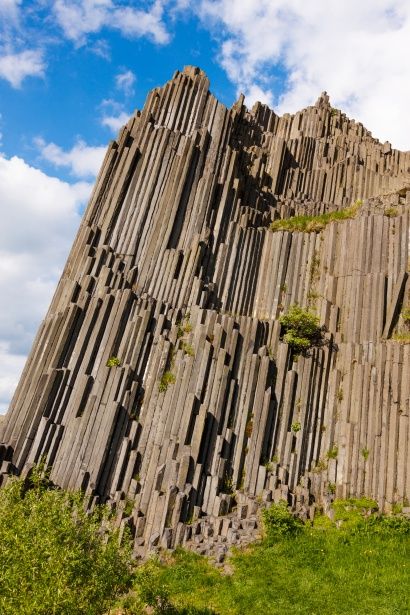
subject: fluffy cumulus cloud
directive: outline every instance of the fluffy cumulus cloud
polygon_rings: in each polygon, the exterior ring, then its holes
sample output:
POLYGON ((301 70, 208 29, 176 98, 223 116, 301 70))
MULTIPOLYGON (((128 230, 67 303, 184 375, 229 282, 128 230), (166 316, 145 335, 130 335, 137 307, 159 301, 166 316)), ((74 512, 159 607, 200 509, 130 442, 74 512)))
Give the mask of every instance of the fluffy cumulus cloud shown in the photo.
POLYGON ((381 140, 390 139, 396 147, 409 148, 410 118, 407 108, 410 95, 410 5, 408 0, 364 0, 360 2, 353 0, 329 0, 325 5, 321 0, 203 0, 196 9, 204 24, 214 32, 220 43, 219 61, 238 90, 244 92, 250 105, 257 99, 275 105, 279 112, 293 112, 314 102, 321 91, 328 90, 333 106, 338 106, 363 123, 381 140), (274 71, 283 71, 285 91, 275 89, 274 71))
POLYGON ((21 158, 13 157, 9 159, 0 154, 0 201, 3 213, 0 228, 0 295, 2 299, 0 307, 0 413, 4 412, 16 385, 27 354, 39 324, 45 314, 80 221, 80 208, 90 194, 91 186, 88 182, 78 182, 71 185, 53 177, 48 176, 39 170, 28 165, 21 158))
POLYGON ((131 113, 125 110, 124 105, 121 103, 112 99, 104 99, 100 105, 101 116, 100 120, 102 125, 110 130, 114 135, 117 134, 121 127, 127 123, 131 115, 131 113))
POLYGON ((0 54, 0 77, 6 80, 15 88, 19 88, 26 77, 43 77, 46 66, 42 50, 25 50, 17 53, 8 53, 0 54))
POLYGON ((132 38, 147 36, 159 44, 166 44, 169 40, 169 35, 162 20, 164 10, 161 0, 156 0, 148 10, 142 10, 132 6, 110 0, 55 0, 54 5, 54 13, 57 21, 66 36, 78 45, 85 44, 88 34, 96 33, 105 27, 118 30, 125 36, 132 38))
POLYGON ((115 79, 116 87, 126 95, 126 96, 130 96, 134 94, 134 86, 136 81, 136 77, 134 73, 130 70, 125 70, 116 75, 115 79))
POLYGON ((123 111, 116 115, 104 115, 101 120, 102 125, 108 128, 114 134, 118 132, 122 126, 124 126, 128 121, 130 116, 127 112, 123 111))
POLYGON ((40 151, 42 158, 57 167, 67 167, 72 175, 79 178, 95 177, 98 173, 106 151, 106 146, 88 146, 83 140, 78 140, 70 150, 66 151, 59 146, 53 143, 47 143, 41 138, 36 138, 35 143, 40 151))

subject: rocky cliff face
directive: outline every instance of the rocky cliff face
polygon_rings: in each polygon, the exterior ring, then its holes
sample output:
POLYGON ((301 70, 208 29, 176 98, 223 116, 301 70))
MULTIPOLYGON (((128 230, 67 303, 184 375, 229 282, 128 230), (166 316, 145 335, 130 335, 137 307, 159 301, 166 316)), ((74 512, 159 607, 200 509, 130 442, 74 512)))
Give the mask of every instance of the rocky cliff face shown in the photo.
POLYGON ((40 328, 8 414, 2 424, 0 456, 4 478, 8 472, 24 473, 42 459, 51 467, 51 478, 63 488, 85 490, 91 502, 108 501, 117 505, 119 522, 132 526, 139 551, 158 545, 171 546, 191 539, 220 541, 221 534, 233 542, 254 529, 254 514, 259 504, 284 498, 309 515, 315 502, 325 504, 334 497, 367 494, 385 508, 410 496, 410 345, 397 340, 409 338, 405 307, 410 306, 409 255, 410 155, 380 143, 362 126, 331 107, 325 93, 314 106, 281 118, 260 103, 248 112, 241 98, 230 111, 210 94, 208 78, 198 69, 188 67, 164 86, 151 92, 142 111, 135 114, 109 147, 92 196, 46 318, 40 328), (316 312, 324 329, 321 342, 299 357, 284 340, 279 319, 295 303, 316 312), (354 213, 346 219, 316 224, 312 232, 270 230, 272 220, 344 210, 355 202, 354 213), (236 502, 238 523, 229 514, 236 502))

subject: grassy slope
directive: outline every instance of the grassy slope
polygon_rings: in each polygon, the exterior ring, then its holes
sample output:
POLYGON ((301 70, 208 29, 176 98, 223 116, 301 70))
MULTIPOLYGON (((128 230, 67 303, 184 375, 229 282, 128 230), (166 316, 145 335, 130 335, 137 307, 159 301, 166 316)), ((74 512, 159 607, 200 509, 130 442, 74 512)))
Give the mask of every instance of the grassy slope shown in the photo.
MULTIPOLYGON (((175 609, 161 612, 206 614, 215 613, 222 615, 257 614, 356 615, 368 614, 387 615, 397 614, 404 615, 410 614, 410 536, 397 534, 393 532, 384 535, 348 532, 335 529, 310 529, 297 536, 281 539, 270 545, 264 543, 255 546, 244 553, 236 553, 229 562, 233 574, 222 574, 203 558, 183 551, 177 551, 168 564, 150 563, 150 569, 158 585, 165 589, 175 609)), ((128 613, 140 612, 132 609, 128 613)))

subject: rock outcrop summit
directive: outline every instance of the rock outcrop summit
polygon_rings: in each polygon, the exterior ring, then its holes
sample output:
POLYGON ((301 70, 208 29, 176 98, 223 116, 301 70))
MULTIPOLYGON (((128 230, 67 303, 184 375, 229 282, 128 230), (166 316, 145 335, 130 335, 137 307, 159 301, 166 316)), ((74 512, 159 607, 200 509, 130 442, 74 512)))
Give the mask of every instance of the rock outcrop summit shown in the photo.
POLYGON ((316 506, 328 506, 334 497, 367 495, 386 510, 410 497, 410 343, 409 221, 410 213, 410 152, 401 152, 379 142, 363 126, 332 107, 325 92, 312 107, 280 117, 259 102, 249 112, 242 97, 229 110, 210 93, 208 79, 201 70, 189 66, 149 94, 142 112, 137 111, 109 146, 92 195, 50 307, 40 328, 0 433, 1 476, 25 473, 42 460, 51 470, 51 481, 66 489, 84 489, 90 506, 107 501, 117 510, 118 523, 132 528, 137 553, 188 543, 205 552, 249 539, 257 530, 257 509, 284 498, 302 515, 311 517, 316 506), (284 338, 280 318, 296 304, 318 315, 322 340, 299 355, 284 338), (310 216, 307 228, 298 227, 298 216, 310 216), (295 226, 281 227, 277 220, 288 220, 295 226))

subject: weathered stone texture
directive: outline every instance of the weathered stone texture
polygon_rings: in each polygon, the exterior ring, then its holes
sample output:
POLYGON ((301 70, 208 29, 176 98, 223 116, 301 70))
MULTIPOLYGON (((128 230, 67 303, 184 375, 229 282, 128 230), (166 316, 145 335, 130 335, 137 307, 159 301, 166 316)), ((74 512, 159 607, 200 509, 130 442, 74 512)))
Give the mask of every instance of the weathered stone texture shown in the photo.
POLYGON ((208 78, 198 69, 188 67, 162 88, 151 91, 142 112, 136 112, 109 147, 84 218, 46 318, 41 325, 6 419, 0 424, 2 473, 27 471, 43 458, 50 467, 52 480, 66 489, 84 488, 91 502, 108 501, 118 506, 120 522, 132 525, 137 551, 204 541, 217 555, 225 543, 241 542, 258 531, 255 513, 259 503, 285 498, 309 516, 313 500, 325 503, 335 496, 367 494, 386 508, 410 496, 409 366, 410 347, 389 339, 402 326, 400 309, 410 301, 409 250, 410 155, 380 143, 360 124, 331 108, 324 93, 313 107, 281 117, 260 103, 248 112, 241 98, 230 111, 210 94, 208 78), (294 302, 315 309, 327 331, 327 343, 295 361, 287 345, 280 340, 279 316, 294 302), (274 218, 333 211, 348 206, 357 199, 365 201, 355 218, 329 224, 322 232, 272 232, 268 227, 274 218), (111 356, 119 359, 120 366, 106 366, 111 356), (395 216, 385 215, 386 207, 396 207, 395 216), (237 512, 230 514, 236 493, 237 512), (166 387, 163 374, 173 374, 166 387))

